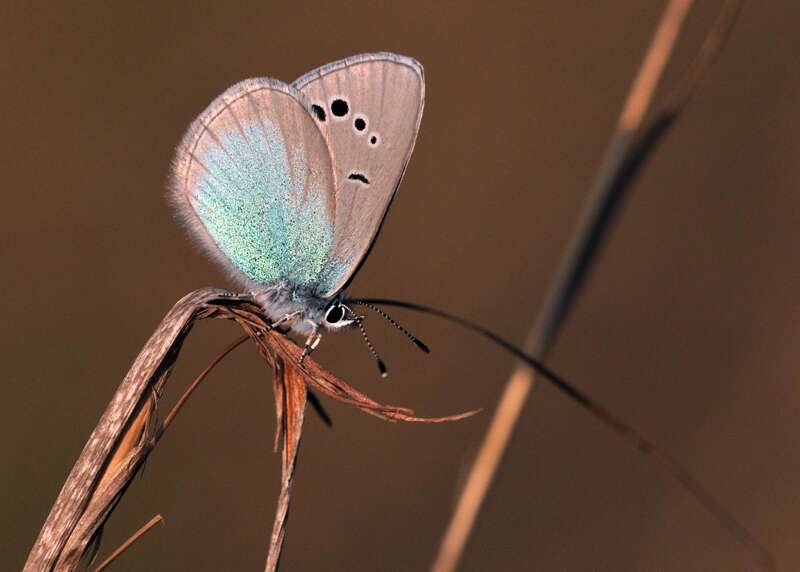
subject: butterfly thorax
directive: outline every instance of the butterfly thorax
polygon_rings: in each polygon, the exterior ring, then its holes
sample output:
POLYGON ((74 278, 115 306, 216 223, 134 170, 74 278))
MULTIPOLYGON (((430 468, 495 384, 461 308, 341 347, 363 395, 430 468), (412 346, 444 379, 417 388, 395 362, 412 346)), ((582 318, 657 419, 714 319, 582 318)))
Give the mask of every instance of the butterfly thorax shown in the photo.
POLYGON ((317 288, 304 284, 298 284, 284 278, 253 293, 255 299, 261 306, 273 324, 279 323, 297 334, 309 335, 322 328, 334 331, 338 331, 352 327, 350 320, 341 319, 331 322, 331 308, 340 306, 339 301, 343 296, 344 292, 340 292, 335 296, 326 298, 321 296, 317 288))

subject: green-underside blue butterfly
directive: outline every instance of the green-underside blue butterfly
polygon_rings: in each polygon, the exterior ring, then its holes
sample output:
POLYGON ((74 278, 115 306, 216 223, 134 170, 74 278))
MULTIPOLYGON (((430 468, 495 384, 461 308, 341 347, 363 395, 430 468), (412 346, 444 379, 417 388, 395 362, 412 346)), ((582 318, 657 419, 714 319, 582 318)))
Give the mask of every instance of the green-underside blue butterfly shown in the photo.
POLYGON ((410 58, 390 53, 371 53, 348 58, 311 71, 289 85, 273 78, 247 79, 231 87, 214 100, 191 125, 178 148, 173 167, 170 188, 171 198, 194 239, 239 283, 252 292, 274 324, 308 336, 307 352, 318 343, 321 329, 340 330, 360 324, 360 318, 342 301, 345 289, 368 254, 396 192, 413 149, 423 110, 424 82, 422 65, 410 58))

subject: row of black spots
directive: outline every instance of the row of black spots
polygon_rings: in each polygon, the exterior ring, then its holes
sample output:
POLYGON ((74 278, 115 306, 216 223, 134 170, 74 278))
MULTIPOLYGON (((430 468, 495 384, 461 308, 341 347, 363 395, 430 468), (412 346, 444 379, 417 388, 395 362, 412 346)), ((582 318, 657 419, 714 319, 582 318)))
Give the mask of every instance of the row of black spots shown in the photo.
MULTIPOLYGON (((349 105, 347 101, 341 98, 335 98, 330 104, 330 111, 333 116, 341 118, 345 117, 349 112, 349 105)), ((311 112, 314 114, 318 121, 322 122, 326 121, 327 117, 325 109, 317 103, 311 105, 311 112)))
MULTIPOLYGON (((353 126, 359 136, 360 135, 366 132, 368 125, 368 119, 365 115, 361 114, 357 114, 354 119, 353 126)), ((377 133, 373 132, 369 134, 369 144, 374 147, 380 143, 380 138, 377 133)))
MULTIPOLYGON (((344 118, 350 113, 350 106, 346 99, 338 97, 330 102, 330 111, 333 116, 340 118, 344 118)), ((368 118, 362 114, 356 114, 353 122, 353 126, 358 135, 365 132, 368 126, 368 118)), ((324 122, 327 117, 325 110, 321 105, 314 103, 311 107, 312 112, 320 122, 324 122)), ((380 136, 373 132, 369 138, 369 144, 374 147, 380 145, 380 136)))

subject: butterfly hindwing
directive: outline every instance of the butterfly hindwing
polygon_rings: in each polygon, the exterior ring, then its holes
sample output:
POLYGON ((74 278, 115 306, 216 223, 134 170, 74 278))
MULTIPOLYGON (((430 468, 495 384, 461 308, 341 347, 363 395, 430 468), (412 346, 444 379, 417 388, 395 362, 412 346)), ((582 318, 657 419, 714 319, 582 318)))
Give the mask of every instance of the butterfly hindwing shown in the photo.
POLYGON ((292 84, 303 94, 310 105, 314 119, 325 131, 333 162, 336 180, 334 237, 332 257, 326 271, 331 283, 330 295, 339 291, 347 284, 369 251, 402 177, 415 143, 424 104, 424 81, 422 66, 413 59, 389 53, 375 53, 352 57, 324 66, 301 77, 292 84))
POLYGON ((341 278, 331 275, 330 261, 334 245, 335 183, 331 157, 324 135, 309 113, 307 101, 295 88, 276 80, 261 78, 243 81, 226 90, 193 123, 179 147, 172 172, 171 196, 192 234, 208 252, 245 285, 255 288, 286 278, 298 285, 308 285, 319 291, 332 290, 341 278))

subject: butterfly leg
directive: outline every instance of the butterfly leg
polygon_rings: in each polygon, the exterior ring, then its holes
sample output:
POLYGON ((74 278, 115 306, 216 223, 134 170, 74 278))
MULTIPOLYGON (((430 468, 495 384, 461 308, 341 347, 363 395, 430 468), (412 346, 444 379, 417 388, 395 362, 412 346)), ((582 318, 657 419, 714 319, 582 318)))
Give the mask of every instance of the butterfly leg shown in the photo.
POLYGON ((299 310, 284 315, 267 326, 266 329, 268 331, 276 328, 295 319, 303 313, 303 310, 299 310))
MULTIPOLYGON (((257 291, 252 291, 249 293, 252 298, 263 307, 266 307, 271 300, 275 292, 280 292, 281 288, 280 284, 276 284, 263 290, 257 291)), ((258 331, 258 336, 267 331, 270 331, 280 325, 287 322, 298 315, 298 312, 294 312, 283 316, 269 324, 262 330, 258 331)))
POLYGON ((312 332, 308 337, 305 344, 304 348, 299 361, 302 363, 306 356, 310 355, 313 351, 318 345, 321 340, 322 336, 319 330, 319 325, 315 323, 312 323, 312 332))

